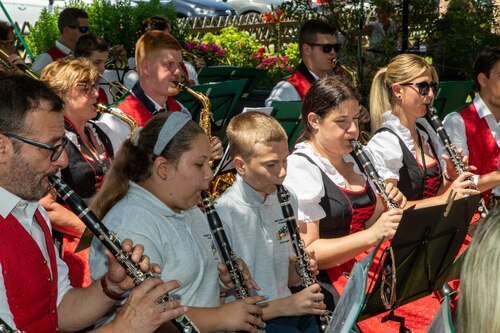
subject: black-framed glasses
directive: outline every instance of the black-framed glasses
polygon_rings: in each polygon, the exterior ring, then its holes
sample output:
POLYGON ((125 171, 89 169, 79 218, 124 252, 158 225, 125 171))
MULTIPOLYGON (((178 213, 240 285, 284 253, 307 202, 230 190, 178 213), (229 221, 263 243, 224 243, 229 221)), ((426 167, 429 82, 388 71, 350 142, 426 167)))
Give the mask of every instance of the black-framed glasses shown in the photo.
POLYGON ((438 83, 434 81, 429 82, 425 81, 424 82, 414 83, 413 82, 407 83, 401 83, 398 85, 403 86, 411 86, 413 85, 418 87, 418 91, 420 95, 425 96, 429 94, 431 88, 434 94, 436 92, 438 87, 438 83))
POLYGON ((318 46, 322 47, 322 51, 325 53, 329 53, 333 50, 332 49, 337 53, 339 52, 341 48, 341 44, 339 43, 332 44, 332 43, 319 44, 317 43, 305 43, 311 46, 318 46))
POLYGON ((78 29, 80 33, 84 34, 88 32, 89 32, 90 28, 89 26, 80 26, 72 25, 67 27, 74 29, 78 29))
POLYGON ((387 310, 391 309, 394 304, 396 300, 396 270, 394 257, 394 253, 392 247, 387 247, 389 248, 385 249, 381 257, 382 269, 381 276, 382 274, 382 281, 380 289, 381 291, 381 299, 384 306, 387 310))
POLYGON ((75 85, 79 86, 83 86, 84 88, 84 93, 88 95, 90 95, 91 94, 93 89, 97 90, 98 91, 100 87, 100 83, 98 82, 91 83, 89 82, 79 82, 75 85))
POLYGON ((13 138, 23 142, 34 146, 52 151, 52 153, 49 159, 53 162, 57 161, 61 155, 63 153, 68 142, 68 139, 64 136, 63 135, 61 144, 55 145, 55 146, 40 142, 24 137, 13 134, 3 134, 9 138, 13 138))

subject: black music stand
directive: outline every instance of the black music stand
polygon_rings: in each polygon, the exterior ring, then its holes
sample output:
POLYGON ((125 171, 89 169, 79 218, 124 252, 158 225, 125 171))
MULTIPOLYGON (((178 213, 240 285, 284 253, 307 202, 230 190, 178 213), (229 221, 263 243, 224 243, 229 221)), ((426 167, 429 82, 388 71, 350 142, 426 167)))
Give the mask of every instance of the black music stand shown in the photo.
MULTIPOLYGON (((401 323, 401 331, 404 331, 404 318, 394 316, 393 311, 397 308, 441 289, 446 280, 455 258, 459 251, 466 236, 470 221, 479 204, 481 196, 479 194, 456 200, 450 199, 447 204, 421 209, 410 208, 405 210, 397 231, 392 241, 396 271, 396 300, 391 309, 391 313, 382 320, 394 320, 401 323)), ((363 320, 387 311, 382 302, 380 292, 382 278, 381 273, 367 297, 366 303, 359 320, 363 320)))

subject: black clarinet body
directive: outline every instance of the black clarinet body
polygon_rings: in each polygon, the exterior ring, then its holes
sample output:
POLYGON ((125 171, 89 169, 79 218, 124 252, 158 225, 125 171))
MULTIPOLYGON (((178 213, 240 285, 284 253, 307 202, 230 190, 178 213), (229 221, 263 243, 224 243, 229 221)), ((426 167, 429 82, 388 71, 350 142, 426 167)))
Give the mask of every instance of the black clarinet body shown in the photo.
POLYGON ((387 184, 379 175, 377 171, 369 158, 363 150, 363 145, 358 141, 354 140, 350 140, 350 143, 353 149, 353 151, 359 163, 363 169, 362 171, 370 178, 376 187, 381 197, 385 203, 388 209, 398 208, 399 206, 395 201, 388 196, 386 192, 386 188, 387 184))
POLYGON ((0 318, 0 333, 25 333, 24 331, 16 330, 9 326, 4 320, 0 318))
MULTIPOLYGON (((427 104, 427 113, 431 123, 434 129, 445 147, 456 170, 459 175, 467 171, 466 165, 463 163, 458 154, 456 146, 452 143, 437 113, 437 111, 431 104, 427 104)), ((488 210, 485 203, 484 199, 482 198, 479 205, 478 210, 482 218, 486 217, 488 210)))
POLYGON ((228 269, 231 280, 235 286, 237 299, 242 299, 250 296, 250 291, 238 267, 237 261, 237 257, 231 247, 219 216, 214 206, 211 201, 210 196, 207 192, 203 191, 201 193, 203 204, 209 225, 215 243, 222 258, 228 269))
MULTIPOLYGON (((107 248, 126 270, 127 274, 133 278, 136 285, 142 284, 146 279, 159 276, 150 272, 146 272, 141 271, 140 266, 131 260, 130 254, 124 251, 121 246, 121 241, 115 233, 109 230, 89 208, 86 204, 66 183, 56 176, 53 175, 48 177, 50 182, 53 186, 61 198, 103 244, 107 248)), ((181 332, 186 333, 191 333, 200 332, 193 322, 186 316, 181 316, 171 321, 176 328, 181 332)), ((170 296, 166 294, 157 300, 158 305, 170 301, 170 296)))
MULTIPOLYGON (((306 250, 305 242, 301 238, 296 219, 290 201, 290 195, 287 189, 282 185, 276 185, 278 198, 281 206, 282 211, 291 239, 293 249, 297 257, 297 272, 301 279, 301 284, 306 288, 318 282, 313 273, 309 263, 310 258, 306 250)), ((330 320, 329 316, 324 315, 319 317, 320 321, 320 329, 323 333, 326 329, 330 320)))

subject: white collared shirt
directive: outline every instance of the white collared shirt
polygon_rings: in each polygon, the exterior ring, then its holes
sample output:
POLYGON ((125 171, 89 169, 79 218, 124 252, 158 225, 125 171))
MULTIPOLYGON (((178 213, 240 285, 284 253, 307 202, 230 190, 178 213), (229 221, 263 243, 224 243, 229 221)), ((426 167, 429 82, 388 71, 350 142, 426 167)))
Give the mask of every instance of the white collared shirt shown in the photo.
MULTIPOLYGON (((298 92, 294 86, 289 82, 285 80, 281 80, 283 81, 278 82, 271 92, 269 97, 265 100, 265 106, 269 107, 273 101, 298 101, 302 100, 298 92)), ((320 78, 318 76, 309 70, 309 71, 316 81, 320 78)))
MULTIPOLYGON (((50 260, 47 249, 44 234, 38 223, 34 221, 34 214, 38 208, 48 226, 51 231, 51 227, 48 216, 43 208, 36 202, 29 202, 22 199, 1 187, 0 188, 0 215, 5 219, 11 213, 33 238, 39 247, 42 254, 46 260, 50 263, 50 260)), ((57 262, 58 286, 57 305, 59 305, 67 291, 71 289, 70 282, 68 276, 68 269, 66 264, 60 258, 57 249, 55 249, 56 258, 57 262)), ((3 274, 0 273, 0 317, 11 327, 15 328, 12 314, 9 307, 4 283, 3 274)), ((51 269, 51 265, 49 263, 48 268, 51 269)), ((2 272, 0 263, 0 272, 2 272)))
MULTIPOLYGON (((452 112, 445 117, 443 124, 447 133, 451 141, 457 148, 461 148, 463 151, 462 155, 469 155, 464 121, 458 112, 452 112)), ((480 118, 485 118, 492 135, 495 139, 498 146, 500 146, 500 122, 496 121, 495 117, 484 102, 479 94, 474 98, 473 102, 480 118)), ((500 186, 496 186, 493 190, 494 195, 500 195, 500 186)))
MULTIPOLYGON (((39 73, 49 64, 55 60, 47 53, 42 53, 37 57, 32 65, 32 69, 39 73)), ((55 46, 66 55, 70 55, 73 54, 72 50, 71 50, 66 46, 63 44, 58 40, 55 42, 55 46)))

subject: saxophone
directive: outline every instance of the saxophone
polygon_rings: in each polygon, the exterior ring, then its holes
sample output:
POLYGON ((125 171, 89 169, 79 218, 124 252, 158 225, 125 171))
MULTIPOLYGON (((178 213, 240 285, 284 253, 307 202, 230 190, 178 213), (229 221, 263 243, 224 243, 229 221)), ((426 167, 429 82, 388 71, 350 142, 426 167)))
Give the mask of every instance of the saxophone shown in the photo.
POLYGON ((333 59, 332 62, 332 70, 333 70, 335 74, 345 77, 351 81, 356 88, 357 90, 359 86, 359 77, 357 72, 353 69, 340 63, 337 59, 333 59))
MULTIPOLYGON (((309 265, 309 256, 306 250, 306 246, 303 240, 301 239, 296 220, 295 219, 293 210, 289 199, 290 195, 287 189, 282 185, 277 185, 277 194, 290 236, 293 249, 297 257, 297 271, 301 279, 301 286, 308 287, 318 282, 309 265)), ((326 315, 319 316, 320 322, 320 331, 325 332, 330 320, 330 316, 326 315)))
MULTIPOLYGON (((199 125, 203 129, 205 133, 208 137, 211 142, 212 139, 211 125, 212 123, 212 114, 210 110, 211 106, 210 100, 207 96, 188 87, 181 82, 177 82, 178 89, 185 90, 199 101, 202 105, 202 109, 200 113, 199 125)), ((219 196, 228 188, 234 183, 236 179, 234 174, 232 172, 228 172, 220 175, 215 175, 214 179, 210 182, 208 191, 214 199, 219 196)), ((213 168, 214 161, 210 159, 209 165, 213 168)))
MULTIPOLYGON (((113 255, 126 271, 128 275, 134 278, 135 285, 140 285, 147 279, 158 276, 151 272, 143 272, 138 264, 132 261, 130 257, 130 253, 124 252, 121 246, 121 241, 115 233, 109 230, 87 206, 85 202, 63 181, 54 175, 48 177, 50 182, 61 198, 113 255)), ((176 318, 171 321, 174 326, 181 332, 186 333, 192 333, 201 332, 187 316, 183 316, 176 318)), ((168 293, 156 300, 156 304, 163 304, 167 302, 171 299, 168 293)))
POLYGON ((116 110, 116 108, 109 107, 102 104, 98 104, 97 103, 96 108, 97 113, 101 114, 106 113, 110 114, 120 119, 125 122, 130 126, 131 130, 129 136, 132 136, 133 134, 137 129, 139 127, 137 122, 130 116, 122 112, 116 110))

